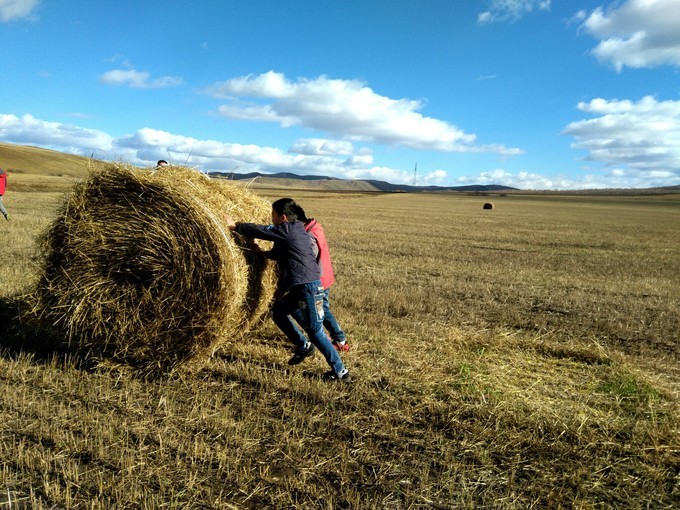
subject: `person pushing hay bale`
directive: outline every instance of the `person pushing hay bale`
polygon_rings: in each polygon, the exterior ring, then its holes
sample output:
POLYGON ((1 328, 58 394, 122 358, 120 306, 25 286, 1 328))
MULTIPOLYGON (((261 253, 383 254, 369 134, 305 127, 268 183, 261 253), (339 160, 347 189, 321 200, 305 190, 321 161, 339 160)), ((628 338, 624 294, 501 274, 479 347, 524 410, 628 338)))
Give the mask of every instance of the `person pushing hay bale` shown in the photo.
POLYGON ((121 164, 101 164, 65 198, 56 219, 39 240, 43 263, 32 299, 32 316, 89 358, 102 359, 109 357, 149 371, 165 371, 197 355, 208 354, 230 339, 255 328, 266 313, 275 290, 276 280, 274 269, 257 250, 237 245, 226 224, 226 214, 247 221, 269 221, 271 205, 245 189, 227 181, 214 180, 194 170, 176 166, 153 172, 121 164))

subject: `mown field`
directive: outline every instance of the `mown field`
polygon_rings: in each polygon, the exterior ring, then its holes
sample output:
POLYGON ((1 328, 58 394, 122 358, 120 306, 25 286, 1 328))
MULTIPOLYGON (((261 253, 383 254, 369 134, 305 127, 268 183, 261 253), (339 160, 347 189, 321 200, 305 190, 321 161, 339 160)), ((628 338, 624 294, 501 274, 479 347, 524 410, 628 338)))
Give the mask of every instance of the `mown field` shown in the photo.
POLYGON ((159 379, 144 380, 123 367, 87 368, 72 352, 51 352, 19 322, 16 313, 36 274, 35 238, 53 219, 58 202, 74 177, 16 174, 5 199, 12 220, 0 224, 0 508, 71 509, 240 508, 414 509, 495 508, 675 508, 680 506, 680 249, 680 196, 531 196, 477 197, 461 195, 374 194, 256 190, 270 200, 290 193, 325 226, 338 276, 332 294, 333 310, 348 334, 353 349, 342 357, 355 378, 350 385, 328 385, 311 376, 327 369, 320 355, 292 369, 286 364, 291 350, 271 322, 245 339, 231 340, 214 356, 159 379), (490 212, 481 209, 489 199, 497 206, 490 212))

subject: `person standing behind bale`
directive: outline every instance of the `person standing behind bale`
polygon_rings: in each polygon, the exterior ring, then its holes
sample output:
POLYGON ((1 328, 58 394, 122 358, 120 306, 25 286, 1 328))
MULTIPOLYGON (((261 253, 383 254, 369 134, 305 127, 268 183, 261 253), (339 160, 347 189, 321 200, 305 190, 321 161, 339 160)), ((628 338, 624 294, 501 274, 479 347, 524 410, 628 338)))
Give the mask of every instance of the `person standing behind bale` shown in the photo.
POLYGON ((8 213, 3 203, 2 197, 5 194, 7 181, 7 175, 6 171, 0 168, 0 211, 4 216, 6 220, 10 220, 9 219, 8 213))
MULTIPOLYGON (((323 289, 323 310, 324 314, 323 325, 329 334, 335 349, 342 352, 349 351, 350 347, 346 340, 345 334, 331 311, 329 301, 330 289, 335 280, 329 249, 322 225, 314 218, 307 218, 303 208, 296 204, 298 220, 303 222, 306 230, 312 239, 312 246, 321 274, 321 282, 323 289)), ((297 344, 304 341, 301 333, 291 321, 291 325, 296 335, 289 339, 297 344)), ((298 311, 293 317, 300 325, 302 318, 298 311)))
POLYGON ((289 316, 299 312, 302 317, 302 325, 309 339, 306 343, 298 346, 288 364, 296 365, 313 354, 317 347, 332 369, 321 376, 324 381, 335 382, 339 381, 347 382, 351 380, 349 371, 344 365, 340 357, 323 331, 323 290, 320 279, 320 270, 313 253, 311 240, 302 222, 297 220, 297 212, 294 201, 285 198, 275 201, 272 205, 272 225, 261 225, 250 223, 236 223, 227 216, 227 224, 229 229, 247 238, 254 238, 272 241, 275 246, 264 254, 278 263, 280 275, 280 290, 283 295, 274 302, 272 310, 274 321, 289 338, 294 334, 290 330, 292 325, 289 316))

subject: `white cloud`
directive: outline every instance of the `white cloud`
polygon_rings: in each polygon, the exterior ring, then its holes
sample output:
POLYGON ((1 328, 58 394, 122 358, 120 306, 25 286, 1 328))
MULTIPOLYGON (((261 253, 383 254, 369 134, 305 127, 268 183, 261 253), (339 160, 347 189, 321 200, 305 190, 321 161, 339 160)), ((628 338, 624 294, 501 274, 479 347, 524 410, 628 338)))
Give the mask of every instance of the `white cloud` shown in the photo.
POLYGON ((592 12, 581 26, 594 37, 601 40, 593 52, 599 60, 612 63, 618 72, 625 66, 633 68, 648 68, 664 65, 680 66, 680 0, 628 0, 606 11, 599 7, 592 12))
POLYGON ((680 184, 680 176, 667 172, 641 172, 630 169, 615 168, 607 171, 592 173, 587 173, 577 178, 572 178, 522 171, 513 173, 503 169, 498 169, 473 175, 460 177, 455 179, 455 185, 500 185, 512 187, 524 190, 575 190, 598 189, 625 189, 661 187, 680 184))
POLYGON ((30 17, 35 7, 39 4, 39 0, 0 0, 0 21, 5 22, 17 19, 28 18, 30 17))
POLYGON ((261 167, 276 166, 288 167, 293 165, 295 158, 276 148, 219 142, 214 140, 201 140, 150 128, 141 128, 131 135, 126 135, 116 139, 116 145, 121 149, 131 151, 139 159, 145 159, 136 154, 145 151, 154 151, 170 154, 174 162, 184 164, 189 160, 193 163, 216 165, 212 168, 222 168, 225 161, 231 162, 236 161, 243 166, 256 166, 261 167))
POLYGON ((346 161, 346 165, 350 167, 369 167, 373 165, 374 161, 373 154, 369 151, 367 152, 360 152, 356 154, 351 155, 346 161))
POLYGON ((314 138, 315 139, 303 139, 296 141, 288 152, 309 155, 349 155, 353 153, 353 147, 352 143, 346 141, 330 140, 314 138))
POLYGON ((443 170, 435 170, 435 171, 427 173, 421 176, 419 174, 417 181, 417 185, 442 185, 448 176, 447 172, 443 170))
MULTIPOLYGON (((308 154, 293 150, 285 151, 278 148, 228 143, 212 140, 201 140, 150 128, 142 128, 133 133, 115 138, 104 133, 59 123, 39 120, 27 114, 22 117, 0 114, 0 139, 11 143, 35 145, 70 153, 89 156, 93 153, 97 159, 110 160, 122 160, 140 166, 152 166, 159 159, 166 159, 174 163, 195 167, 203 171, 219 171, 228 172, 238 168, 238 172, 259 171, 265 173, 288 171, 303 175, 317 175, 351 179, 372 179, 387 180, 394 183, 411 183, 411 171, 373 165, 372 151, 364 147, 354 150, 352 144, 340 141, 315 139, 299 140, 293 145, 299 149, 306 147, 308 154)), ((437 170, 418 177, 418 185, 442 183, 446 176, 444 170, 437 170)))
POLYGON ((9 115, 0 114, 0 139, 14 143, 35 145, 71 153, 83 155, 89 155, 94 150, 111 150, 113 138, 103 132, 62 123, 42 121, 28 114, 21 117, 9 114, 9 115))
POLYGON ((485 24, 495 22, 504 22, 508 21, 512 22, 516 21, 526 14, 535 10, 540 10, 549 11, 551 7, 551 0, 492 0, 488 11, 484 11, 478 15, 478 24, 485 24))
MULTIPOLYGON (((268 173, 288 171, 303 175, 322 175, 340 178, 402 178, 408 181, 408 173, 384 167, 374 167, 371 151, 363 146, 356 151, 352 144, 342 141, 316 139, 298 140, 288 152, 279 148, 229 143, 212 140, 203 140, 145 127, 132 133, 115 138, 103 132, 62 123, 39 120, 30 115, 19 116, 0 114, 0 139, 10 143, 33 145, 89 157, 92 153, 99 160, 122 160, 140 166, 151 166, 159 159, 166 159, 174 163, 195 167, 204 171, 232 171, 237 167, 239 172, 257 171, 268 173)), ((423 182, 431 177, 423 176, 423 182)))
POLYGON ((284 127, 288 127, 298 123, 297 119, 293 117, 286 117, 278 115, 269 105, 234 105, 220 105, 217 110, 220 115, 234 119, 245 120, 271 122, 277 122, 284 127))
POLYGON ((568 21, 572 22, 581 22, 586 19, 588 15, 586 10, 581 9, 573 16, 571 20, 568 21))
POLYGON ((271 71, 257 76, 251 75, 216 83, 206 88, 203 92, 216 98, 229 100, 228 104, 219 105, 217 113, 231 118, 275 122, 283 126, 299 125, 331 134, 349 141, 359 141, 390 145, 399 145, 417 149, 453 152, 495 152, 506 155, 522 154, 521 150, 497 144, 477 145, 475 135, 466 133, 460 129, 444 121, 422 115, 419 111, 423 106, 422 102, 406 99, 396 100, 376 94, 373 90, 358 81, 333 79, 322 76, 315 79, 300 79, 295 82, 290 81, 282 74, 271 71), (254 103, 242 103, 241 97, 256 99, 254 103))
MULTIPOLYGON (((373 166, 369 168, 355 169, 351 169, 346 172, 346 178, 357 179, 365 179, 386 181, 391 183, 406 184, 411 185, 413 176, 412 171, 379 166, 373 166)), ((417 186, 436 185, 442 185, 447 177, 447 173, 442 170, 436 170, 422 175, 418 175, 417 186)))
POLYGON ((456 185, 500 185, 514 187, 521 189, 564 189, 577 187, 576 183, 554 178, 546 177, 540 174, 525 172, 512 173, 502 169, 497 169, 487 172, 482 172, 476 175, 462 176, 455 179, 456 185))
POLYGON ((181 85, 183 81, 181 77, 166 76, 154 79, 150 79, 150 73, 131 70, 116 69, 107 72, 100 76, 99 80, 102 84, 117 86, 128 86, 133 88, 152 89, 173 87, 181 85))
POLYGON ((206 140, 200 140, 149 128, 143 128, 130 135, 123 136, 115 140, 116 154, 125 154, 131 162, 148 165, 160 158, 169 159, 175 163, 199 167, 204 170, 230 171, 237 167, 239 172, 257 171, 268 173, 288 171, 304 175, 322 175, 340 178, 377 178, 375 175, 405 177, 406 173, 391 169, 371 166, 373 162, 371 154, 362 148, 355 153, 347 152, 352 146, 328 140, 298 140, 288 152, 277 148, 237 144, 206 140), (295 149, 305 148, 309 149, 316 147, 317 151, 311 150, 304 152, 295 149))
MULTIPOLYGON (((10 143, 33 145, 85 156, 93 154, 97 159, 126 161, 139 166, 152 166, 159 158, 206 171, 240 172, 257 171, 268 173, 288 171, 303 175, 322 175, 350 179, 375 179, 408 184, 412 182, 412 169, 393 168, 374 164, 373 155, 369 148, 355 146, 342 141, 315 139, 297 140, 288 151, 273 147, 227 143, 214 140, 203 140, 149 128, 144 128, 116 138, 103 132, 72 125, 41 120, 29 115, 21 116, 0 114, 0 139, 10 143)), ((613 155, 609 160, 611 167, 602 172, 585 175, 578 179, 554 177, 528 172, 511 173, 503 169, 458 178, 451 184, 445 171, 440 169, 418 174, 417 185, 433 185, 500 184, 525 189, 639 188, 680 184, 677 160, 677 149, 670 147, 675 153, 676 160, 675 167, 642 167, 621 163, 613 155)), ((622 115, 618 111, 639 116, 629 122, 638 123, 644 115, 644 104, 653 109, 655 102, 649 97, 638 103, 597 100, 579 106, 585 112, 611 112, 606 115, 622 115)), ((607 129, 612 136, 621 131, 626 131, 625 123, 620 125, 615 121, 584 126, 574 123, 567 128, 584 137, 582 143, 586 142, 585 134, 605 136, 607 129)), ((677 118, 679 106, 675 103, 667 102, 657 112, 659 119, 677 118)), ((660 121, 659 127, 666 130, 669 126, 660 121)))
POLYGON ((588 151, 586 160, 602 162, 611 167, 619 167, 629 176, 636 174, 643 180, 660 181, 661 177, 666 184, 680 184, 680 101, 658 101, 650 95, 635 103, 629 100, 607 100, 599 98, 586 103, 579 103, 577 108, 586 113, 596 115, 597 117, 570 123, 562 133, 575 137, 576 141, 571 147, 588 151))

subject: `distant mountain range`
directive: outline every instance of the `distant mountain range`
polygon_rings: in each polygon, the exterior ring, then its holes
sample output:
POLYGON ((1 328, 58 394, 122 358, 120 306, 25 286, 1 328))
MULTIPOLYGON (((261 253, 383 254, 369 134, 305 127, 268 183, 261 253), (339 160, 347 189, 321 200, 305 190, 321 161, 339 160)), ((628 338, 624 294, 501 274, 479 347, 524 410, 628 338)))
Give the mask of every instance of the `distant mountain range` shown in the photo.
POLYGON ((336 181, 339 186, 342 183, 353 183, 352 189, 359 189, 375 191, 392 192, 427 192, 446 191, 469 192, 492 192, 518 190, 518 188, 498 185, 440 186, 418 186, 403 184, 393 184, 385 181, 368 179, 346 180, 325 176, 305 175, 301 175, 285 172, 270 174, 265 174, 258 172, 243 173, 227 172, 210 172, 211 177, 220 177, 232 180, 248 180, 261 179, 270 182, 270 180, 303 181, 336 181))

